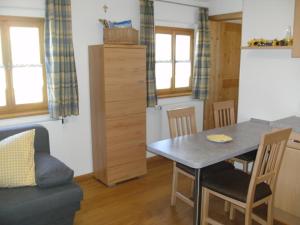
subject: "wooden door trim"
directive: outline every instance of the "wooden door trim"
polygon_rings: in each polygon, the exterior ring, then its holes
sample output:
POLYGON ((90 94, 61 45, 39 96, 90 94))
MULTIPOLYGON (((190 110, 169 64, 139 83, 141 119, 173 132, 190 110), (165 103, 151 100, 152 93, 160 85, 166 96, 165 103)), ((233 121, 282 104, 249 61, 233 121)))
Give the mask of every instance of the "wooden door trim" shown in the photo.
POLYGON ((243 13, 241 12, 233 12, 235 13, 230 13, 217 15, 209 16, 209 20, 216 21, 220 21, 237 20, 241 20, 243 17, 243 13))

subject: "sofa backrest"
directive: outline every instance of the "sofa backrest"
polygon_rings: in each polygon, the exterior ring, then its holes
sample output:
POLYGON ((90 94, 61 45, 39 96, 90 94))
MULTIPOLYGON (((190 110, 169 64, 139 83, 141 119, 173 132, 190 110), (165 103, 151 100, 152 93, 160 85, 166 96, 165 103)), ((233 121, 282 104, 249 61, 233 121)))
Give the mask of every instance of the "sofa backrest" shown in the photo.
POLYGON ((4 127, 0 127, 0 141, 8 137, 28 130, 35 129, 35 142, 34 144, 36 153, 37 152, 41 152, 50 154, 49 137, 48 130, 44 127, 40 125, 24 125, 20 126, 14 126, 4 127))

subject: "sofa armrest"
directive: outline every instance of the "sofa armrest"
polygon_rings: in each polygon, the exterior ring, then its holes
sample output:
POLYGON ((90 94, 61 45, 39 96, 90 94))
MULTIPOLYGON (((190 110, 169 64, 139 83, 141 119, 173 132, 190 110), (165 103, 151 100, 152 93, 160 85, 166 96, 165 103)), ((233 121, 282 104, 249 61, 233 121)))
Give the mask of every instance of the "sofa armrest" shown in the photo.
POLYGON ((36 182, 39 187, 43 188, 47 188, 66 184, 71 183, 73 179, 74 174, 73 170, 72 170, 63 163, 54 157, 48 154, 42 153, 36 153, 35 156, 36 178, 36 182))

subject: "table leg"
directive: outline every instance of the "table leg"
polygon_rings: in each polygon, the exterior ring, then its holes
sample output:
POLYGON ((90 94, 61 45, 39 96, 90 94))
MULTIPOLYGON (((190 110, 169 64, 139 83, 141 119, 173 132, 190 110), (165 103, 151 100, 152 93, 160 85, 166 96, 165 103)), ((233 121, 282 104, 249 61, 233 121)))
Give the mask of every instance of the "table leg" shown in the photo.
POLYGON ((202 198, 201 200, 202 194, 202 187, 201 180, 202 182, 201 173, 201 169, 196 169, 195 175, 194 190, 194 216, 193 225, 200 225, 201 221, 201 204, 202 198))

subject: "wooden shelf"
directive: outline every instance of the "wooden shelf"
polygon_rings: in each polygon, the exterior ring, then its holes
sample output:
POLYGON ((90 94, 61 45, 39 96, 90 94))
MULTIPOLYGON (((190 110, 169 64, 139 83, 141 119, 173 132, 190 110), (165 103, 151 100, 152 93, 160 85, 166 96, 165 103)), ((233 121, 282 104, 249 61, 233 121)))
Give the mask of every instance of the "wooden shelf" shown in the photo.
POLYGON ((258 50, 263 49, 270 49, 274 50, 273 49, 275 50, 278 49, 276 50, 281 49, 291 49, 294 47, 292 46, 254 46, 252 47, 244 46, 240 49, 251 49, 255 50, 260 49, 258 50))

